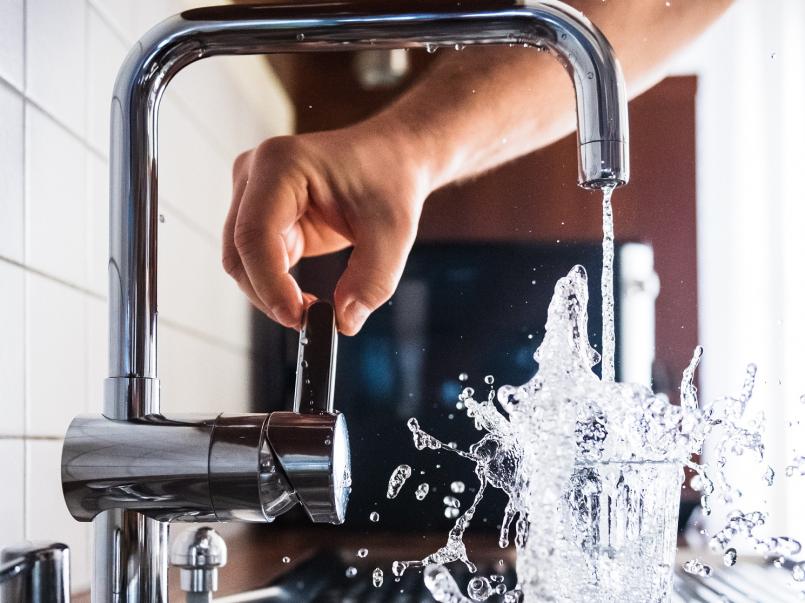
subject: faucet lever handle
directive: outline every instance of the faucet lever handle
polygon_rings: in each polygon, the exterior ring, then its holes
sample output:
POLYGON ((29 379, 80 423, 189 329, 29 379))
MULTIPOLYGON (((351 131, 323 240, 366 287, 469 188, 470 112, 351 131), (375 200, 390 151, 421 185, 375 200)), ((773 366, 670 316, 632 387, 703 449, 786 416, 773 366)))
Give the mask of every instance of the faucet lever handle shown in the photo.
POLYGON ((338 338, 334 308, 331 302, 324 300, 317 300, 308 306, 305 311, 300 332, 294 398, 294 412, 310 414, 310 413, 333 412, 334 405, 333 401, 338 338))

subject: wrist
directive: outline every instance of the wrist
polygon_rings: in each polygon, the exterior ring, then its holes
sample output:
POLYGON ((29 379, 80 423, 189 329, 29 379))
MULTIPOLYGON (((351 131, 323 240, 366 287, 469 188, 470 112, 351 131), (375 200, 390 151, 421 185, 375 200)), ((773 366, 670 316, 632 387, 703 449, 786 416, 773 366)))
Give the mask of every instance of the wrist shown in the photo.
POLYGON ((452 167, 454 163, 446 141, 446 137, 440 135, 437 130, 427 124, 423 124, 422 116, 407 115, 401 107, 392 107, 354 126, 387 148, 392 149, 396 164, 393 169, 402 169, 416 179, 418 188, 422 191, 423 199, 435 190, 451 182, 455 177, 452 167))

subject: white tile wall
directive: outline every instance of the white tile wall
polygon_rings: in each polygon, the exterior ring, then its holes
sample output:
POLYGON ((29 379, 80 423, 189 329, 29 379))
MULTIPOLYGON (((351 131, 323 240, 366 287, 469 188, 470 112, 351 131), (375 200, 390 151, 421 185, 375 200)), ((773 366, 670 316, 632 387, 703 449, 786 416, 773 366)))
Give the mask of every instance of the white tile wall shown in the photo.
POLYGON ((86 5, 85 0, 35 0, 26 2, 25 47, 26 94, 65 125, 77 133, 83 133, 86 95, 85 82, 86 73, 85 58, 85 43, 86 5))
POLYGON ((24 17, 23 0, 0 0, 0 13, 3 17, 0 21, 0 76, 18 89, 23 89, 23 67, 24 63, 23 54, 23 33, 24 29, 23 22, 24 17))
POLYGON ((87 353, 84 304, 85 295, 71 287, 30 272, 26 275, 27 305, 25 316, 26 334, 25 342, 26 358, 26 435, 59 437, 64 434, 73 416, 88 411, 85 388, 87 353))
MULTIPOLYGON (((60 451, 65 428, 75 414, 99 410, 107 362, 108 109, 117 68, 136 38, 158 20, 186 9, 194 0, 0 0, 0 418, 0 479, 7 488, 0 502, 0 547, 22 539, 62 540, 73 548, 73 589, 85 590, 90 578, 90 528, 71 519, 63 503, 59 480, 60 451)), ((248 407, 250 351, 247 304, 220 268, 220 228, 229 203, 230 163, 235 154, 268 136, 290 131, 290 104, 261 60, 242 57, 199 62, 177 77, 166 93, 160 120, 160 201, 166 220, 160 227, 160 373, 166 412, 238 411, 248 407)))
POLYGON ((58 123, 29 103, 26 113, 26 177, 25 181, 26 251, 25 258, 28 265, 69 282, 81 285, 86 284, 86 190, 85 163, 86 149, 81 141, 67 131, 58 123))
POLYGON ((23 168, 24 153, 23 138, 23 99, 17 91, 0 81, 0 113, 3 117, 0 121, 0 256, 21 262, 23 255, 23 183, 24 179, 23 168))
POLYGON ((107 160, 88 152, 86 165, 87 187, 87 216, 86 220, 87 230, 87 258, 86 273, 88 286, 91 290, 101 296, 107 296, 108 290, 109 230, 108 226, 109 218, 109 168, 107 160))
POLYGON ((0 262, 0 342, 0 386, 2 393, 0 397, 0 415, 3 419, 0 423, 0 435, 22 436, 24 432, 24 319, 25 314, 24 299, 24 272, 22 268, 8 263, 0 262))
MULTIPOLYGON (((3 480, 5 492, 22 492, 24 488, 25 450, 25 442, 21 439, 14 440, 0 440, 0 456, 3 460, 3 480)), ((5 495, 0 498, 0 543, 20 542, 24 537, 24 500, 22 496, 11 496, 5 495)))
POLYGON ((105 155, 108 155, 109 137, 109 110, 116 74, 129 49, 129 45, 120 39, 108 25, 102 16, 93 6, 87 12, 87 97, 86 101, 87 138, 91 145, 105 155))

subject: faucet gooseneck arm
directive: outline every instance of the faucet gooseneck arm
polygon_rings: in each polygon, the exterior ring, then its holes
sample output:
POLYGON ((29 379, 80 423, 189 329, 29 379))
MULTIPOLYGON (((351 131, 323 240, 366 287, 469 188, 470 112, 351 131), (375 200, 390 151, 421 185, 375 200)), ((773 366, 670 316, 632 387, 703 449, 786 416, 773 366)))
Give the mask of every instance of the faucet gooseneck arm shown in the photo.
MULTIPOLYGON (((555 0, 480 0, 471 4, 426 0, 414 3, 398 1, 334 0, 289 3, 285 5, 230 5, 191 10, 169 19, 151 29, 129 53, 119 73, 112 99, 110 197, 109 377, 105 385, 104 417, 114 421, 129 421, 160 414, 157 366, 157 248, 158 202, 157 122, 161 96, 172 77, 190 63, 209 56, 481 44, 518 44, 551 51, 570 73, 576 92, 580 185, 589 188, 623 185, 628 181, 628 122, 623 77, 608 40, 579 12, 555 0)), ((96 519, 95 601, 166 601, 167 529, 165 523, 131 510, 104 510, 96 519)))
POLYGON ((112 102, 110 312, 110 377, 117 380, 106 416, 148 413, 156 391, 145 380, 156 379, 156 232, 158 219, 157 202, 157 116, 161 95, 174 74, 194 61, 216 55, 255 54, 478 44, 519 44, 550 50, 571 74, 576 94, 580 185, 590 188, 624 185, 628 180, 628 119, 623 77, 611 47, 602 34, 579 12, 557 1, 494 0, 474 3, 466 8, 435 0, 415 3, 415 8, 396 2, 369 3, 358 0, 277 5, 211 7, 191 10, 163 22, 148 32, 129 54, 119 74, 112 102), (128 399, 136 408, 117 408, 122 399, 128 399))

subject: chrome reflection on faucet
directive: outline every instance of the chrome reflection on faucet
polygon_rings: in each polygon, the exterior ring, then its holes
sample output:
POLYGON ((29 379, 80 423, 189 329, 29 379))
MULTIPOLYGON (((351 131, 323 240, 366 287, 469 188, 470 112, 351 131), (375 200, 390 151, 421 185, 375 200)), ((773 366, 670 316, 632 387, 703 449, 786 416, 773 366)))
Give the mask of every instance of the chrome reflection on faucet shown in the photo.
POLYGON ((342 520, 349 484, 349 457, 344 418, 332 413, 332 390, 319 382, 316 387, 330 396, 325 404, 319 398, 310 411, 286 414, 171 418, 161 417, 157 371, 157 121, 160 98, 172 76, 192 62, 209 56, 485 44, 515 44, 550 50, 567 69, 575 87, 578 128, 579 184, 588 188, 623 185, 628 181, 628 118, 622 75, 611 48, 601 33, 577 11, 553 0, 483 0, 466 5, 427 0, 412 4, 395 1, 334 0, 329 2, 222 6, 187 11, 156 26, 132 49, 119 72, 112 102, 110 196, 109 376, 105 385, 104 417, 77 418, 65 441, 63 476, 65 495, 72 513, 81 520, 95 517, 94 600, 124 603, 167 601, 167 519, 224 519, 265 521, 299 501, 314 521, 342 520))
POLYGON ((67 432, 62 455, 62 483, 68 509, 77 520, 90 521, 104 511, 119 509, 139 512, 158 521, 222 521, 269 522, 299 503, 314 522, 343 523, 351 483, 348 435, 344 416, 332 409, 337 340, 334 310, 328 301, 317 301, 307 308, 300 337, 297 373, 301 387, 297 387, 293 412, 210 416, 182 415, 170 418, 156 413, 122 422, 99 415, 75 417, 67 432))
MULTIPOLYGON (((345 418, 332 407, 337 344, 335 313, 331 302, 317 301, 307 307, 300 336, 294 409, 264 414, 165 417, 157 413, 122 421, 100 415, 75 417, 67 432, 62 455, 62 484, 69 511, 79 521, 90 521, 103 512, 139 513, 160 526, 170 521, 220 521, 269 522, 299 503, 313 522, 343 523, 351 485, 348 435, 345 418)), ((141 591, 135 594, 121 578, 127 569, 113 547, 109 563, 113 601, 166 600, 163 593, 142 593, 142 582, 134 582, 141 591)), ((115 529, 112 534, 114 547, 126 536, 123 529, 115 529)), ((102 592, 95 600, 107 600, 102 592)))

